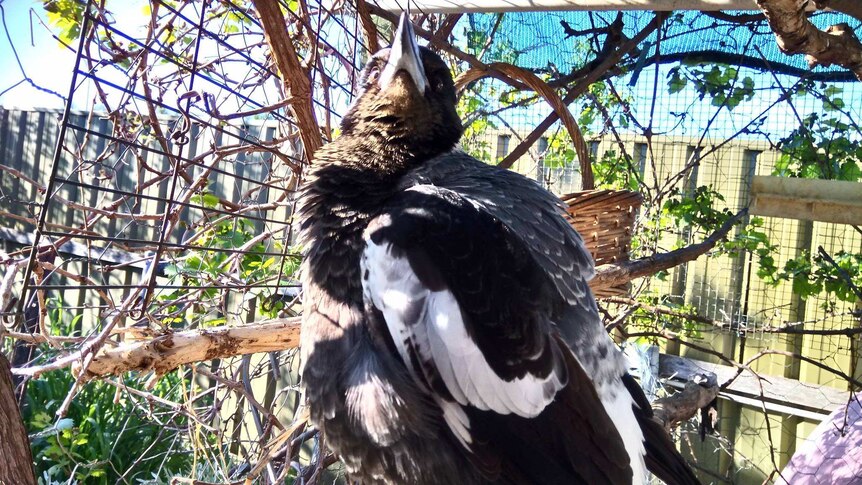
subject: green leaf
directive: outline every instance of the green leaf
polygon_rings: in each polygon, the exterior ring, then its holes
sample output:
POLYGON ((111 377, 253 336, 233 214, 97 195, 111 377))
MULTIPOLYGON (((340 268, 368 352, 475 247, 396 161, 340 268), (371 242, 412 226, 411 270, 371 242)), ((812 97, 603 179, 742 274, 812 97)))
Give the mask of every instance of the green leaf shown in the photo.
POLYGON ((60 40, 68 45, 72 43, 80 36, 80 27, 83 16, 85 6, 88 2, 79 2, 75 0, 43 0, 43 7, 47 13, 49 22, 58 29, 57 35, 60 40))
POLYGON ((673 68, 669 74, 668 89, 668 94, 675 94, 683 90, 688 84, 688 80, 680 75, 679 68, 673 68))

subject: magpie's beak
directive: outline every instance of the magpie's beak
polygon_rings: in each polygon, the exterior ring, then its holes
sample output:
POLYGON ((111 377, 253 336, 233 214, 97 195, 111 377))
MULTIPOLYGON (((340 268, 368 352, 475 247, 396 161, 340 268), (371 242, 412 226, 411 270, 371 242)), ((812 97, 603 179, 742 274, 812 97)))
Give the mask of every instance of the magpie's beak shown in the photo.
POLYGON ((396 33, 393 40, 388 61, 381 74, 378 83, 381 90, 385 90, 391 85, 399 71, 404 71, 409 75, 419 92, 424 94, 428 86, 428 81, 422 63, 419 47, 415 39, 414 30, 407 13, 402 13, 396 33))

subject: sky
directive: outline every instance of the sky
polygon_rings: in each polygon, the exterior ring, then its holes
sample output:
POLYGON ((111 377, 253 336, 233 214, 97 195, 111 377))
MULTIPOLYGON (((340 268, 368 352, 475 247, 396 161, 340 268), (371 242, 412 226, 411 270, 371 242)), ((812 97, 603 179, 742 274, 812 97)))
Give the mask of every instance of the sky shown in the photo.
MULTIPOLYGON (((3 13, 3 31, 0 36, 0 106, 27 109, 41 108, 60 109, 64 108, 64 98, 68 95, 74 67, 76 45, 66 47, 53 37, 52 27, 40 0, 0 0, 3 13), (48 92, 36 88, 32 84, 53 92, 48 92), (27 82, 24 78, 30 78, 34 83, 27 82)), ((119 28, 132 32, 143 30, 140 25, 141 11, 148 2, 144 0, 125 0, 111 3, 114 24, 119 28)), ((76 96, 76 100, 90 99, 88 96, 76 96)), ((83 110, 86 106, 72 106, 83 110)))
POLYGON ((65 102, 57 95, 38 90, 23 79, 27 76, 36 84, 64 96, 68 93, 74 62, 74 53, 63 47, 40 22, 48 23, 46 14, 41 6, 41 2, 26 0, 5 0, 0 3, 2 9, 4 30, 0 39, 0 101, 0 106, 28 109, 35 108, 62 108, 65 102), (10 43, 10 38, 21 64, 19 66, 10 43))

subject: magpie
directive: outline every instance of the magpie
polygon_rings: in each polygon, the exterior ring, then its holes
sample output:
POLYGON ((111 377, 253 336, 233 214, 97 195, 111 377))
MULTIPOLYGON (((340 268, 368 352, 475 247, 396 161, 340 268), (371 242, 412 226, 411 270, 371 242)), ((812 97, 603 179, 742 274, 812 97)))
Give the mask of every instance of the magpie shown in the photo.
POLYGON ((450 70, 439 56, 417 43, 407 14, 401 16, 392 46, 373 55, 361 73, 360 92, 341 121, 342 136, 318 151, 301 192, 297 211, 303 255, 302 384, 312 420, 353 478, 367 484, 642 484, 648 469, 671 484, 698 483, 661 426, 651 419, 651 407, 627 370, 622 356, 605 331, 587 281, 594 275, 594 263, 578 233, 565 221, 563 203, 530 179, 484 163, 456 148, 463 130, 456 108, 456 94, 450 70))

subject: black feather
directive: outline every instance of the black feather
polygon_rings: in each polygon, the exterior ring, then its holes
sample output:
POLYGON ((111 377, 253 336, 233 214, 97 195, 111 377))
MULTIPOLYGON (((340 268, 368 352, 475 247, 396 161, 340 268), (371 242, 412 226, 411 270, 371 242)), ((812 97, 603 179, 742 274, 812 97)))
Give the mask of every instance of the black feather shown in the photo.
MULTIPOLYGON (((619 385, 619 356, 602 327, 587 281, 593 272, 592 261, 580 237, 561 215, 561 201, 524 177, 483 163, 453 150, 462 132, 452 78, 444 61, 423 47, 419 56, 429 88, 421 93, 403 72, 396 73, 392 83, 378 85, 374 71, 388 64, 389 50, 377 52, 362 75, 362 92, 342 121, 342 136, 316 153, 301 194, 297 215, 306 255, 303 264, 302 377, 313 420, 354 477, 368 483, 484 485, 488 484, 631 483, 632 469, 622 439, 596 391, 596 383, 619 385), (554 377, 541 383, 542 400, 527 417, 481 410, 477 403, 455 404, 454 393, 409 336, 390 334, 390 320, 364 293, 373 278, 361 271, 367 247, 386 247, 402 263, 406 260, 423 290, 452 293, 470 343, 480 350, 495 383, 526 377, 554 377), (454 407, 468 417, 467 441, 443 414, 454 407)), ((663 429, 649 418, 649 405, 630 389, 636 401, 635 411, 646 438, 647 461, 654 473, 675 483, 696 483, 663 429)), ((419 322, 425 306, 421 296, 399 307, 404 321, 419 322)))
POLYGON ((700 482, 694 473, 677 450, 664 428, 657 420, 653 419, 653 413, 651 405, 636 380, 629 374, 625 374, 623 378, 624 384, 635 400, 634 410, 643 433, 646 452, 645 461, 649 470, 669 485, 699 485, 700 482))

